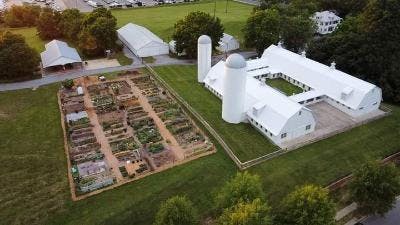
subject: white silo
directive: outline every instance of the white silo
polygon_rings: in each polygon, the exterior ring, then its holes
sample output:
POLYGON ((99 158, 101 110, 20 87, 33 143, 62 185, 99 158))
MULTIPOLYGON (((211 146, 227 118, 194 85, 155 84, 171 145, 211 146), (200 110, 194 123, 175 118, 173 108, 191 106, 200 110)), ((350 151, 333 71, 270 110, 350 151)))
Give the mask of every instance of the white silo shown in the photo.
POLYGON ((206 76, 211 68, 211 62, 212 46, 211 39, 208 35, 203 35, 198 38, 198 82, 203 83, 206 76))
POLYGON ((231 54, 227 59, 225 63, 225 71, 223 79, 223 89, 222 112, 222 118, 227 122, 236 124, 241 122, 245 120, 245 108, 246 86, 247 75, 246 66, 246 61, 241 55, 237 54, 231 54))

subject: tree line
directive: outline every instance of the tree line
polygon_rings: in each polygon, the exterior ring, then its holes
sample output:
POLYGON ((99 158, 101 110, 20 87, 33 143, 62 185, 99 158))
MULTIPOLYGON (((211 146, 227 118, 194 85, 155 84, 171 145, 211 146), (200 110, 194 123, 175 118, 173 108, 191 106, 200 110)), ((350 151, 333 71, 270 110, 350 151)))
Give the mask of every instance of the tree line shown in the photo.
MULTIPOLYGON (((212 224, 221 225, 330 225, 335 225, 336 207, 326 188, 311 184, 298 187, 292 192, 287 195, 275 208, 269 207, 259 176, 246 172, 238 174, 230 180, 214 194, 212 224)), ((393 164, 383 166, 375 162, 370 162, 363 165, 355 171, 353 180, 349 185, 351 200, 358 204, 357 214, 362 215, 371 215, 375 214, 382 215, 389 211, 393 207, 396 200, 396 195, 400 193, 400 178, 398 170, 393 164)), ((200 218, 197 210, 193 203, 185 196, 175 196, 162 203, 155 217, 154 225, 200 225, 200 218)))

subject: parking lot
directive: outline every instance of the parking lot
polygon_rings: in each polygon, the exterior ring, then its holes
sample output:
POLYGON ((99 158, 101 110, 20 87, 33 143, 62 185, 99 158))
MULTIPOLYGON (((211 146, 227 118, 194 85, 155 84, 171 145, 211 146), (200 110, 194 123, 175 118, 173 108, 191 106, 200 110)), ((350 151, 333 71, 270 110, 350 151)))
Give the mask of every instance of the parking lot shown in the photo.
POLYGON ((184 1, 188 2, 191 0, 62 0, 64 1, 67 8, 76 8, 80 10, 82 12, 89 12, 93 10, 95 8, 101 7, 108 8, 133 8, 149 6, 153 6, 165 4, 176 4, 186 2, 184 1))

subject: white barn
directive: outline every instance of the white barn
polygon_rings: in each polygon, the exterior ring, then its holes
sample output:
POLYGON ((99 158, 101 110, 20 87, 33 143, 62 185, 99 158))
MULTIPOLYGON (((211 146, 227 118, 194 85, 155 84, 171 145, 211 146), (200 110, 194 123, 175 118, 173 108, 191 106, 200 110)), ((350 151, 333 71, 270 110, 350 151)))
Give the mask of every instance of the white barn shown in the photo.
POLYGON ((222 52, 227 52, 232 51, 238 49, 239 49, 240 46, 239 41, 232 36, 226 33, 223 33, 223 37, 221 38, 219 42, 219 46, 216 49, 222 52))
MULTIPOLYGON (((334 66, 329 67, 307 58, 304 53, 300 55, 289 51, 279 46, 272 45, 263 52, 262 58, 246 61, 238 54, 232 54, 225 62, 221 61, 212 67, 208 67, 200 61, 206 61, 205 56, 199 58, 199 67, 204 67, 200 71, 208 71, 204 79, 199 78, 209 90, 222 100, 222 118, 229 123, 249 122, 260 132, 279 146, 284 142, 309 134, 315 130, 316 121, 312 111, 306 106, 320 101, 324 101, 352 117, 358 117, 379 109, 382 97, 381 88, 337 70, 334 66), (303 93, 287 96, 266 84, 264 79, 275 79, 281 78, 303 89, 303 93)), ((199 44, 200 56, 203 50, 199 44)))
POLYGON ((317 27, 317 33, 321 34, 322 35, 332 33, 338 26, 341 23, 342 19, 334 13, 330 11, 323 11, 321 12, 317 12, 310 18, 316 23, 317 27))
POLYGON ((169 48, 168 44, 146 28, 132 23, 128 23, 128 24, 117 30, 117 33, 120 41, 132 51, 136 56, 141 57, 145 57, 161 55, 168 54, 169 52, 169 48))
POLYGON ((76 49, 72 48, 67 45, 67 43, 57 40, 53 40, 45 45, 45 51, 40 54, 42 63, 42 67, 46 69, 47 68, 53 67, 60 66, 64 67, 69 64, 73 66, 74 65, 76 64, 81 65, 82 61, 76 49))

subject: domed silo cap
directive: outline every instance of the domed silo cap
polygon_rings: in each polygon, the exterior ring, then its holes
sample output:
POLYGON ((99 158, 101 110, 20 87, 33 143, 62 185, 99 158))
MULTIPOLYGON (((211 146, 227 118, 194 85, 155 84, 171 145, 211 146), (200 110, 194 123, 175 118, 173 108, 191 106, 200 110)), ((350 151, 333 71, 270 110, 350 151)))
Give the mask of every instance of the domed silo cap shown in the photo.
POLYGON ((198 43, 201 44, 211 44, 211 38, 209 36, 205 35, 201 35, 198 39, 198 43))
POLYGON ((227 59, 225 63, 226 66, 230 68, 237 69, 245 68, 246 66, 246 62, 243 56, 239 55, 241 54, 233 53, 235 54, 231 54, 227 59))

